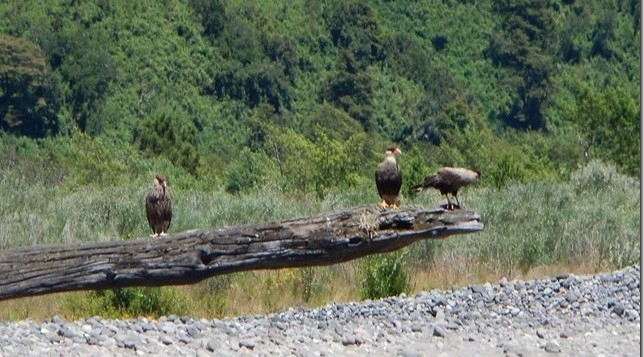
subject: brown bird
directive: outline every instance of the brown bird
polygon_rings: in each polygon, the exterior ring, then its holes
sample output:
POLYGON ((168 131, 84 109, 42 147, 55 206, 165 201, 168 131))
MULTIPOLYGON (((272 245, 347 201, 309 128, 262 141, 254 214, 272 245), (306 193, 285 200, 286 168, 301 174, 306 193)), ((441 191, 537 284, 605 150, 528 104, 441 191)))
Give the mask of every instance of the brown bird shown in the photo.
POLYGON ((398 208, 397 201, 402 183, 402 173, 396 161, 396 155, 400 154, 401 152, 398 148, 394 147, 386 150, 384 160, 376 167, 375 176, 376 184, 380 198, 383 199, 378 203, 384 207, 398 208))
POLYGON ((457 197, 458 190, 463 187, 468 185, 481 179, 481 174, 477 171, 463 168, 443 167, 435 174, 425 177, 423 183, 412 187, 415 192, 419 192, 432 187, 438 189, 447 199, 447 208, 449 209, 460 208, 460 203, 457 197), (448 194, 452 194, 456 200, 456 205, 453 205, 450 201, 448 194))
POLYGON ((166 190, 167 188, 167 180, 163 175, 159 174, 154 177, 154 185, 148 192, 146 199, 146 216, 153 233, 150 237, 162 236, 166 235, 172 219, 172 207, 171 200, 166 190))

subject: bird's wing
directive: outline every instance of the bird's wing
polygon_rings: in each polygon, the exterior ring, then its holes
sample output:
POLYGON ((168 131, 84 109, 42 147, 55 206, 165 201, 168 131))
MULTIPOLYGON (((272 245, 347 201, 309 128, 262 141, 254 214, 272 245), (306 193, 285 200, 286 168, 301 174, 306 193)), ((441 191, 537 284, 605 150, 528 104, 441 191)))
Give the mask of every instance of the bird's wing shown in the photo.
POLYGON ((462 176, 459 170, 449 167, 444 167, 439 170, 437 175, 440 180, 452 186, 455 185, 459 185, 460 181, 462 180, 462 176))
POLYGON ((172 203, 170 197, 166 196, 164 200, 163 199, 163 204, 161 208, 161 216, 163 220, 168 222, 168 227, 170 223, 172 218, 172 203))
POLYGON ((151 190, 146 197, 145 203, 146 213, 146 217, 151 228, 154 230, 155 219, 156 217, 156 200, 153 192, 151 190))

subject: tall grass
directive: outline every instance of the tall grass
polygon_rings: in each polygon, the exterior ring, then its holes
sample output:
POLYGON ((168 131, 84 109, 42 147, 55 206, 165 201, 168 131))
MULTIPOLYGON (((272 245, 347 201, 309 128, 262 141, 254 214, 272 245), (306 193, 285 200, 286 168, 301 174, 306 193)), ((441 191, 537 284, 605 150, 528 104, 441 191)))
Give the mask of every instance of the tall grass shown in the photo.
MULTIPOLYGON (((617 268, 638 262, 640 258, 640 189, 638 180, 618 174, 612 166, 593 161, 575 171, 566 182, 546 181, 508 184, 498 189, 482 185, 465 189, 459 195, 463 208, 480 212, 485 228, 484 232, 437 241, 423 241, 406 248, 401 273, 409 273, 413 291, 454 283, 463 283, 503 276, 513 278, 549 266, 596 271, 617 268)), ((46 243, 62 243, 125 239, 149 235, 143 207, 143 200, 148 184, 142 181, 138 186, 117 186, 109 188, 80 187, 74 190, 39 184, 26 186, 10 175, 0 177, 0 249, 46 243)), ((128 316, 138 313, 153 315, 175 310, 197 315, 215 316, 270 312, 298 305, 315 306, 332 300, 341 301, 362 299, 369 270, 365 266, 377 267, 378 263, 396 257, 379 255, 333 266, 273 271, 247 272, 212 278, 194 286, 169 288, 162 295, 139 290, 123 294, 135 300, 120 314, 128 316), (151 311, 140 305, 146 294, 159 298, 149 304, 171 304, 151 311)), ((337 189, 320 201, 313 195, 293 195, 270 186, 247 194, 232 195, 220 189, 205 191, 175 189, 171 187, 175 214, 170 231, 175 232, 191 229, 263 222, 295 217, 377 201, 376 190, 370 187, 349 192, 337 189)), ((49 309, 61 309, 70 316, 92 314, 119 315, 117 295, 91 293, 54 294, 69 297, 49 309)), ((33 316, 36 303, 2 302, 0 306, 0 317, 33 316)), ((404 197, 403 203, 435 207, 444 200, 438 192, 430 191, 415 197, 404 197)))
POLYGON ((545 181, 510 184, 500 189, 486 188, 464 192, 463 202, 480 213, 485 226, 484 232, 471 236, 439 242, 440 251, 433 254, 441 255, 454 250, 465 256, 467 261, 480 261, 491 264, 495 272, 509 274, 514 270, 525 271, 540 265, 557 264, 577 265, 582 263, 591 264, 598 270, 627 265, 640 260, 640 188, 637 180, 616 173, 615 168, 593 160, 572 174, 568 182, 545 181))

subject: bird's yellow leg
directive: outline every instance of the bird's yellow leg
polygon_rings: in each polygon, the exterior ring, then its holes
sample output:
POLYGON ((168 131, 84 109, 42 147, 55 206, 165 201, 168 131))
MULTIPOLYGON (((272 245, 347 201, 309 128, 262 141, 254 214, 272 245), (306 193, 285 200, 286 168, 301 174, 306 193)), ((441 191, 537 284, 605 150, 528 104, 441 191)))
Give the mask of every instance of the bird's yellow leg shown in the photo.
POLYGON ((393 203, 390 207, 393 209, 399 209, 399 205, 398 207, 397 203, 393 203))
POLYGON ((383 207, 387 208, 388 206, 388 204, 386 203, 384 199, 382 199, 378 204, 383 207))

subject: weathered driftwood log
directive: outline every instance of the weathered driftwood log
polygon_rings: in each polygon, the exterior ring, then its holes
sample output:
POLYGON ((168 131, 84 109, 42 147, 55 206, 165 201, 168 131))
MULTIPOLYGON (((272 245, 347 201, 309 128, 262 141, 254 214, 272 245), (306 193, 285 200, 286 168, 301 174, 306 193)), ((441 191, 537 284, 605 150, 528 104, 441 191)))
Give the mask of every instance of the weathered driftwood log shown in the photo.
POLYGON ((212 276, 248 270, 328 265, 358 258, 366 255, 396 250, 422 239, 441 239, 452 235, 477 232, 483 229, 479 215, 470 211, 446 211, 440 208, 431 210, 412 206, 393 211, 374 206, 365 206, 277 222, 212 229, 192 230, 163 237, 81 244, 33 246, 0 252, 0 300, 65 291, 111 288, 131 286, 155 286, 194 283, 212 276))

